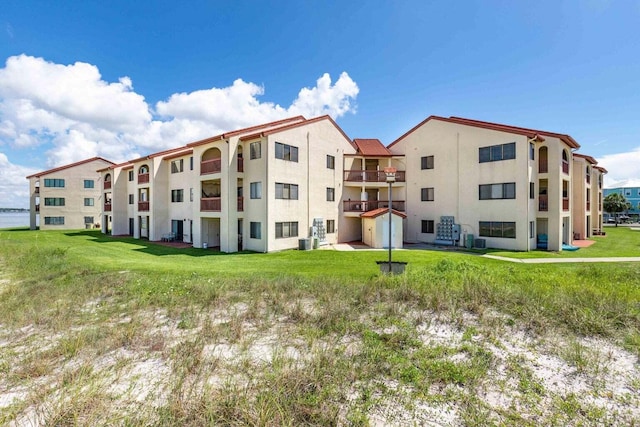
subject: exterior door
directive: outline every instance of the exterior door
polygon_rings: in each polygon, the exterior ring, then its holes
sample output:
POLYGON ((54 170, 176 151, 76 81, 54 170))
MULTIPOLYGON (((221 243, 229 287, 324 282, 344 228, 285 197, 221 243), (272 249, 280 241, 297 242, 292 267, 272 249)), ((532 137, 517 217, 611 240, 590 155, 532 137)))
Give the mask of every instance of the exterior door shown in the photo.
POLYGON ((129 218, 129 235, 132 236, 134 235, 134 218, 129 218))
POLYGON ((182 241, 183 239, 183 221, 181 220, 172 220, 172 233, 174 233, 176 241, 182 241))

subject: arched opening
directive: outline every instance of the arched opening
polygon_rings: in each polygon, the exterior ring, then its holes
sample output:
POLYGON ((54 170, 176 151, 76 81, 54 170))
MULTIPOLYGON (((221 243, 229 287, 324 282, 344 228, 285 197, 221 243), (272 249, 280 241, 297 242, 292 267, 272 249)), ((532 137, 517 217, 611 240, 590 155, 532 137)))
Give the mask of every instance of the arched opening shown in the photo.
POLYGON ((243 150, 241 145, 238 146, 237 157, 237 171, 239 172, 243 172, 243 150))
POLYGON ((104 178, 104 189, 111 189, 112 187, 112 178, 110 173, 107 173, 104 178))
POLYGON ((149 169, 148 165, 145 164, 140 167, 138 171, 138 184, 147 183, 149 182, 149 169))
POLYGON ((590 183, 591 171, 591 166, 589 165, 587 165, 585 170, 586 176, 586 183, 588 184, 590 183))
POLYGON ((538 160, 539 168, 538 172, 541 173, 547 173, 548 171, 548 150, 546 146, 544 146, 539 149, 539 153, 538 160))
POLYGON ((201 175, 221 172, 221 153, 220 149, 214 147, 205 151, 202 156, 201 163, 200 173, 201 175))
POLYGON ((568 174, 569 172, 569 156, 567 151, 566 149, 562 151, 562 169, 563 173, 568 174))

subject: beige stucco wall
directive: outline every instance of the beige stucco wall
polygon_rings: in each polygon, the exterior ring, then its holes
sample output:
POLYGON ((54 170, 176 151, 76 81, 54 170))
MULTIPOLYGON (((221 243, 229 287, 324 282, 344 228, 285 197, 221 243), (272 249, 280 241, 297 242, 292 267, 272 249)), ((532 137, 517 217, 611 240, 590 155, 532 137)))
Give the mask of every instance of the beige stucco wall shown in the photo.
POLYGON ((97 171, 110 165, 110 163, 99 159, 98 159, 51 173, 29 178, 31 199, 30 203, 31 213, 30 224, 32 229, 36 229, 36 204, 40 204, 39 221, 39 226, 41 230, 54 229, 80 229, 85 228, 84 217, 93 217, 93 223, 101 223, 102 197, 102 191, 100 175, 97 171), (45 179, 65 179, 65 186, 61 188, 51 187, 45 187, 45 179), (65 206, 45 206, 45 198, 65 198, 65 206), (45 217, 64 217, 64 225, 45 225, 45 217), (84 189, 84 179, 94 181, 94 189, 84 189), (84 206, 84 198, 93 198, 94 206, 84 206), (37 183, 39 187, 39 195, 35 194, 37 183))

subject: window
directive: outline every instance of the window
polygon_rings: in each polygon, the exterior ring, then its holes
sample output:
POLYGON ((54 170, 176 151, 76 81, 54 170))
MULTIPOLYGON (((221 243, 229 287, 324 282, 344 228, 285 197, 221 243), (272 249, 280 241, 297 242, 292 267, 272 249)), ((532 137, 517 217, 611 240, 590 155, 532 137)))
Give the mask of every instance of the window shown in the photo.
POLYGON ((254 142, 250 144, 250 160, 256 159, 260 159, 261 157, 261 143, 259 142, 254 142))
POLYGON ((631 196, 631 190, 625 190, 625 196, 631 196))
POLYGON ((261 239, 261 223, 259 222, 250 222, 250 238, 257 239, 261 239))
POLYGON ((335 169, 335 157, 330 155, 327 155, 326 158, 326 167, 329 169, 335 169))
POLYGON ((44 181, 44 186, 47 187, 54 187, 61 188, 65 187, 65 180, 63 179, 49 179, 45 178, 44 181))
POLYGON ((250 183, 250 198, 253 199, 261 199, 262 195, 261 186, 261 182, 254 182, 250 183))
POLYGON ((433 234, 434 232, 434 220, 422 220, 421 223, 421 231, 422 233, 433 234))
POLYGON ((194 192, 193 188, 190 188, 190 202, 193 202, 194 198, 194 192))
POLYGON ((275 145, 275 158, 294 162, 298 162, 298 148, 287 144, 276 142, 275 145))
POLYGON ((515 142, 503 144, 479 148, 479 161, 480 163, 514 159, 516 158, 516 151, 515 142))
POLYGON ((424 201, 434 201, 434 188, 432 187, 430 188, 422 188, 421 191, 421 200, 424 201))
POLYGON ((65 206, 65 199, 63 198, 45 198, 44 201, 44 205, 47 206, 65 206))
POLYGON ((529 144, 530 152, 530 160, 535 160, 535 148, 534 144, 530 142, 529 144))
POLYGON ((134 179, 134 172, 135 171, 131 170, 129 171, 128 172, 128 181, 133 181, 134 179))
POLYGON ((134 194, 129 194, 128 197, 128 201, 130 205, 133 205, 134 203, 134 194))
POLYGON ((87 224, 93 224, 94 222, 94 217, 92 216, 85 216, 84 219, 84 223, 87 224))
POLYGON ((171 162, 171 174, 183 172, 183 167, 184 159, 179 159, 171 162))
POLYGON ((534 238, 535 236, 535 223, 534 221, 530 221, 529 224, 529 238, 534 238))
POLYGON ((479 200, 505 199, 515 199, 515 183, 505 183, 501 184, 493 184, 479 185, 479 200))
POLYGON ((530 199, 534 199, 535 197, 535 184, 532 182, 530 182, 529 189, 529 197, 530 199))
POLYGON ((176 190, 171 190, 171 202, 183 202, 184 196, 184 190, 182 189, 174 189, 176 190))
POLYGON ((275 199, 285 199, 298 200, 298 185, 295 184, 277 183, 275 185, 275 199))
POLYGON ((94 180, 84 180, 84 188, 87 189, 93 189, 94 187, 94 180))
POLYGON ((298 237, 298 222, 276 222, 275 226, 276 234, 276 238, 298 237))
POLYGON ((329 201, 335 201, 335 189, 333 188, 326 188, 326 200, 329 201))
POLYGON ((422 157, 421 158, 421 168, 422 170, 429 169, 434 169, 434 156, 424 156, 422 157))
POLYGON ((479 235, 482 237, 516 238, 516 229, 515 222, 496 222, 481 221, 479 224, 479 235))
POLYGON ((84 206, 94 206, 94 198, 84 198, 84 206))
POLYGON ((192 155, 189 159, 190 163, 190 170, 193 170, 194 166, 194 160, 192 155))
POLYGON ((64 225, 64 217, 45 217, 44 220, 45 225, 64 225))
POLYGON ((335 233, 335 220, 327 220, 326 223, 326 232, 327 234, 331 234, 335 233))

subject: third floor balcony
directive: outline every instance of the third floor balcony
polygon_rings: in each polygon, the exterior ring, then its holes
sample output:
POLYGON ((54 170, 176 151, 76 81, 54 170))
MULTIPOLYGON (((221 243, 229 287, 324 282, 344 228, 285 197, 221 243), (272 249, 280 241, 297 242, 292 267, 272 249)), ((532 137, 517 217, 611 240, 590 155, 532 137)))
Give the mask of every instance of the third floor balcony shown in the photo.
MULTIPOLYGON (((344 180, 348 182, 371 183, 386 183, 387 179, 384 171, 380 170, 344 170, 344 180)), ((405 182, 405 171, 396 171, 396 182, 405 182)))
MULTIPOLYGON (((385 200, 379 201, 380 200, 372 201, 346 200, 348 201, 343 201, 343 212, 365 212, 381 208, 389 208, 389 202, 385 200)), ((392 209, 397 211, 404 212, 405 210, 405 200, 392 200, 392 209)))

